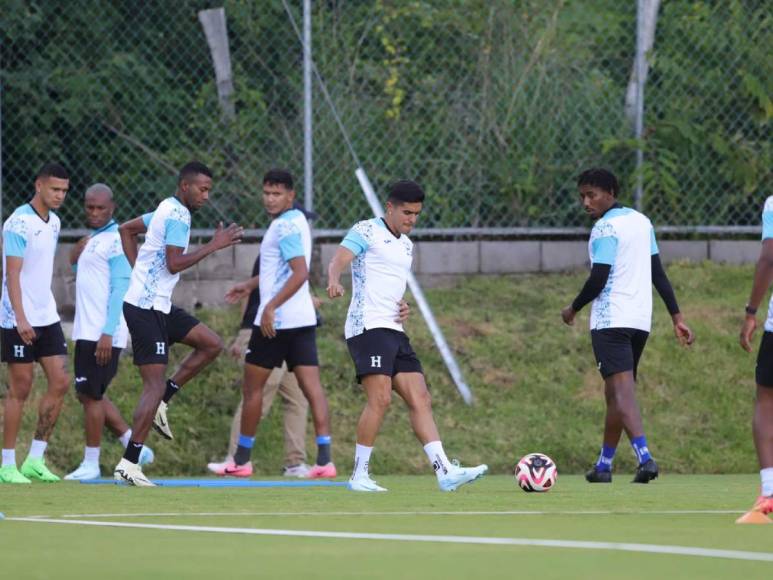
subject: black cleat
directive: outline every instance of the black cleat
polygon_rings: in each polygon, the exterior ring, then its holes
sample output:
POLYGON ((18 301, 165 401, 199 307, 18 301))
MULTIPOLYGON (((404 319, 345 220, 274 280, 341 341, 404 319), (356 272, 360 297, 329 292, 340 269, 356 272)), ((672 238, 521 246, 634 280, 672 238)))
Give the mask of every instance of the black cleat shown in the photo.
POLYGON ((652 458, 643 464, 639 465, 634 476, 632 483, 637 483, 646 484, 658 477, 658 467, 656 463, 652 458))
POLYGON ((595 467, 587 472, 585 476, 586 481, 590 483, 612 483, 612 476, 611 471, 598 471, 595 467))

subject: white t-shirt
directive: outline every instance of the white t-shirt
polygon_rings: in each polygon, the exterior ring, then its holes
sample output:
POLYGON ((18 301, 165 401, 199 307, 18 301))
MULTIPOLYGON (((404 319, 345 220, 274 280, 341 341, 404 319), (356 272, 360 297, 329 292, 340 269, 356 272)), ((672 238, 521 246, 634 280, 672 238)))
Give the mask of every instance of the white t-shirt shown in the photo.
POLYGON ((28 202, 16 209, 3 225, 3 278, 2 297, 0 303, 0 328, 14 328, 17 323, 8 292, 6 276, 7 269, 6 258, 10 256, 23 258, 20 279, 23 310, 29 324, 34 327, 41 327, 53 324, 60 320, 51 287, 55 253, 60 229, 60 220, 53 212, 49 211, 48 221, 44 221, 28 202))
POLYGON ((147 229, 145 240, 139 250, 132 274, 129 288, 124 298, 125 302, 143 309, 154 309, 168 314, 171 308, 171 296, 180 275, 169 272, 166 260, 166 245, 177 246, 187 250, 189 243, 191 218, 190 211, 174 196, 162 201, 154 212, 143 216, 147 229))
POLYGON ((381 218, 374 218, 369 220, 361 221, 354 225, 340 244, 354 253, 355 257, 352 263, 352 298, 349 308, 345 328, 345 335, 347 339, 360 334, 369 329, 386 328, 403 332, 403 325, 396 321, 399 311, 399 302, 404 296, 412 262, 413 244, 406 235, 394 236, 381 218))
MULTIPOLYGON (((766 199, 762 215, 762 240, 773 238, 773 196, 771 196, 766 199)), ((773 296, 771 296, 767 317, 764 327, 764 331, 773 332, 773 296)))
POLYGON ((102 334, 112 335, 112 347, 123 348, 127 345, 128 330, 122 312, 122 305, 131 275, 131 268, 123 250, 116 221, 112 220, 109 224, 92 233, 76 264, 76 299, 74 323, 72 333, 72 340, 98 341, 102 334))
POLYGON ((595 223, 590 236, 589 253, 592 264, 609 264, 611 268, 606 286, 593 302, 589 328, 595 330, 610 328, 633 328, 649 332, 651 327, 652 305, 652 287, 651 256, 658 253, 653 226, 647 217, 631 208, 614 207, 595 223))
MULTIPOLYGON (((293 273, 288 262, 296 257, 304 257, 308 269, 311 259, 311 232, 306 218, 302 212, 296 209, 290 209, 281 214, 272 221, 261 243, 259 280, 260 304, 254 323, 259 326, 265 305, 276 296, 293 273)), ((275 311, 275 330, 283 330, 311 326, 315 326, 317 322, 308 282, 306 280, 299 290, 275 311)))

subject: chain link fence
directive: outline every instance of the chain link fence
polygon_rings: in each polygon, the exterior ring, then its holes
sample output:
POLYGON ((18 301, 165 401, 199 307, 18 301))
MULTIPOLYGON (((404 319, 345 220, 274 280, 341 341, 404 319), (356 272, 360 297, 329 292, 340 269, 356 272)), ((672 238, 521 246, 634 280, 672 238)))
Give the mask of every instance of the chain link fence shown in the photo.
MULTIPOLYGON (((631 203, 638 179, 644 188, 640 206, 659 225, 685 230, 712 225, 727 233, 758 225, 760 205, 771 192, 770 120, 773 115, 773 19, 766 1, 730 0, 723 2, 671 0, 659 6, 648 62, 642 138, 634 138, 634 123, 626 103, 636 57, 637 3, 614 0, 411 0, 329 0, 312 3, 313 59, 337 112, 332 111, 315 79, 313 107, 314 199, 318 229, 343 230, 370 213, 354 174, 358 159, 380 192, 392 179, 410 177, 422 182, 429 195, 421 224, 424 233, 498 234, 559 233, 589 225, 578 207, 574 183, 578 172, 591 165, 607 165, 621 177, 625 203, 631 203), (637 167, 636 150, 643 151, 643 163, 637 167), (342 134, 336 114, 349 135, 342 134)), ((194 217, 194 228, 210 228, 217 220, 232 220, 257 230, 267 224, 260 198, 260 178, 267 167, 285 166, 296 174, 298 196, 303 196, 303 96, 302 45, 297 31, 303 16, 298 0, 251 0, 151 2, 83 0, 48 2, 0 0, 2 196, 4 218, 30 195, 35 171, 46 160, 61 160, 71 172, 71 197, 60 212, 65 229, 81 228, 81 194, 92 182, 107 182, 117 194, 120 220, 142 214, 175 190, 175 169, 191 158, 200 158, 216 170, 216 189, 212 206, 194 217), (198 12, 224 7, 231 78, 219 78, 198 12)))

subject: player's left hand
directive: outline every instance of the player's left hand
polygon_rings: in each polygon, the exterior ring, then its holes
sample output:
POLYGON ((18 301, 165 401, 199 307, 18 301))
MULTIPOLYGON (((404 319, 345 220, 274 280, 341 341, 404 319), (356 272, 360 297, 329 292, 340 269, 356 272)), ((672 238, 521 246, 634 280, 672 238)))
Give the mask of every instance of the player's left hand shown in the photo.
POLYGON ((570 326, 573 326, 575 320, 576 312, 571 306, 567 306, 561 310, 561 316, 564 323, 570 326))
POLYGON ((260 324, 262 335, 267 338, 274 338, 276 335, 276 331, 274 326, 275 320, 275 310, 267 305, 263 311, 260 324))
POLYGON ((106 366, 110 361, 112 357, 112 336, 106 334, 102 334, 97 342, 95 353, 96 363, 100 366, 106 366))
POLYGON ((401 323, 405 322, 409 318, 410 312, 410 307, 406 300, 400 300, 398 303, 399 310, 398 311, 398 315, 395 322, 401 323))
POLYGON ((693 344, 695 340, 695 336, 693 332, 683 321, 681 314, 676 314, 673 318, 675 336, 682 346, 689 346, 693 344))
POLYGON ((757 326, 756 318, 752 315, 747 315, 745 318, 741 328, 740 337, 740 344, 742 348, 748 352, 752 352, 752 348, 751 341, 757 326))

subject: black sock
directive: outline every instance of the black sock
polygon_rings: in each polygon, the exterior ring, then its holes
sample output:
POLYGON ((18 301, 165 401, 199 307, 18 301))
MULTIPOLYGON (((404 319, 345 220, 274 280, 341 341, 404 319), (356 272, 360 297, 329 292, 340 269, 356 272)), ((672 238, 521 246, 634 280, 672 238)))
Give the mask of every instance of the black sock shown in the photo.
POLYGON ((331 454, 331 443, 318 443, 318 447, 316 463, 318 465, 325 465, 330 462, 331 454))
POLYGON ((162 400, 167 403, 168 403, 173 396, 178 392, 180 388, 172 379, 168 379, 166 383, 166 390, 162 400))
POLYGON ((237 465, 243 465, 250 461, 251 453, 251 448, 245 447, 238 444, 236 452, 234 455, 234 463, 237 465))
POLYGON ((143 445, 143 443, 130 440, 124 453, 123 458, 131 462, 131 463, 138 464, 140 455, 143 445))

